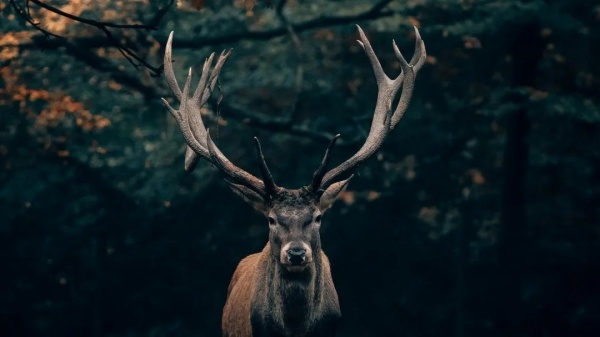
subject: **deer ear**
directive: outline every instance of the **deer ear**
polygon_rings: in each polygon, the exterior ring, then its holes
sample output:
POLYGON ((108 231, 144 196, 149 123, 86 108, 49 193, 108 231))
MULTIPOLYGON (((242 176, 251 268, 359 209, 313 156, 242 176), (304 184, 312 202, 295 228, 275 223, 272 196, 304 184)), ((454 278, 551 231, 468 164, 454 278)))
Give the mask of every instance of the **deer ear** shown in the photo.
POLYGON ((350 180, 353 176, 350 176, 348 179, 335 183, 329 186, 322 194, 319 200, 319 206, 322 212, 326 210, 332 206, 339 196, 347 187, 350 180))
POLYGON ((253 207, 254 209, 263 214, 268 214, 268 205, 262 196, 248 188, 242 185, 232 183, 228 182, 230 187, 233 191, 236 194, 253 207))

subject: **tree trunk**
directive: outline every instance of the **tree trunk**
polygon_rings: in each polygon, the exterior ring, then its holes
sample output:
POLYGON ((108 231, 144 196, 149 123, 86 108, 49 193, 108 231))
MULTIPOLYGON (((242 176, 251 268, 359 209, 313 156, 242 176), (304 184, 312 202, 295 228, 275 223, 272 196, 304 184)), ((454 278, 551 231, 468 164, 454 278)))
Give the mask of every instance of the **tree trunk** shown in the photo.
MULTIPOLYGON (((527 200, 526 196, 529 148, 528 139, 531 123, 528 114, 528 96, 521 93, 515 93, 509 98, 518 108, 508 114, 506 124, 506 139, 503 164, 503 183, 501 201, 501 224, 498 248, 498 278, 502 280, 498 294, 496 310, 497 326, 496 332, 500 336, 518 336, 522 334, 520 327, 521 287, 521 272, 518 261, 526 249, 527 213, 527 200)), ((540 29, 537 23, 531 22, 517 27, 514 31, 510 48, 514 67, 513 83, 515 88, 534 87, 535 83, 538 64, 541 59, 544 45, 540 35, 540 29)))

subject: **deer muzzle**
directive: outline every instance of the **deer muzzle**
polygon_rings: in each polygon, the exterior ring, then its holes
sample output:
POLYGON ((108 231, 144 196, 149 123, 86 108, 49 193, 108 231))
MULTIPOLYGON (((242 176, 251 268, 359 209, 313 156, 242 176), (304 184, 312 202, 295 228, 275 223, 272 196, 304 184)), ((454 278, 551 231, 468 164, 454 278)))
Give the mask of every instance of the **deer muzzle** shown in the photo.
POLYGON ((293 248, 288 250, 286 255, 287 261, 292 265, 303 265, 306 260, 306 250, 302 248, 293 248))
POLYGON ((296 243, 293 242, 286 244, 282 250, 281 259, 281 263, 286 267, 288 271, 293 272, 299 272, 305 269, 306 266, 312 261, 312 257, 311 250, 309 246, 305 244, 300 242, 296 243))

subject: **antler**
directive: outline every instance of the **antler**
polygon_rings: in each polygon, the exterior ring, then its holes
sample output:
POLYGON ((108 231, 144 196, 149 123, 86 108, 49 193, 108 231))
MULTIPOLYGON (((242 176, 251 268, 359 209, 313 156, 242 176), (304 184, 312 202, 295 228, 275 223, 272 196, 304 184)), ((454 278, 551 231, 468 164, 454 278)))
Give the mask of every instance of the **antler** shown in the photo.
POLYGON ((396 125, 403 116, 409 104, 413 91, 416 73, 424 64, 426 57, 425 45, 416 26, 415 31, 416 38, 414 55, 409 63, 405 60, 394 41, 393 48, 396 56, 400 62, 402 72, 393 80, 386 75, 363 30, 357 25, 360 38, 358 42, 363 48, 373 68, 378 88, 378 95, 370 131, 362 147, 350 158, 327 173, 323 174, 324 168, 328 161, 337 136, 331 142, 324 157, 321 165, 314 175, 311 187, 314 191, 325 189, 341 177, 346 176, 378 150, 388 134, 396 125), (402 92, 396 109, 392 112, 392 103, 402 85, 402 92))
POLYGON ((275 184, 270 174, 258 141, 255 137, 260 167, 264 182, 230 162, 222 153, 211 139, 209 131, 204 125, 200 112, 201 107, 205 104, 211 95, 217 82, 221 70, 231 51, 222 51, 213 69, 210 70, 214 56, 214 52, 205 60, 198 85, 191 98, 189 97, 190 85, 192 74, 192 68, 189 69, 187 78, 182 92, 177 82, 172 65, 172 48, 173 32, 170 32, 164 56, 164 72, 167 83, 180 104, 179 110, 175 110, 165 99, 161 98, 163 102, 178 123, 186 143, 185 171, 193 171, 200 156, 214 165, 230 179, 235 183, 245 186, 262 196, 268 201, 279 188, 275 184))

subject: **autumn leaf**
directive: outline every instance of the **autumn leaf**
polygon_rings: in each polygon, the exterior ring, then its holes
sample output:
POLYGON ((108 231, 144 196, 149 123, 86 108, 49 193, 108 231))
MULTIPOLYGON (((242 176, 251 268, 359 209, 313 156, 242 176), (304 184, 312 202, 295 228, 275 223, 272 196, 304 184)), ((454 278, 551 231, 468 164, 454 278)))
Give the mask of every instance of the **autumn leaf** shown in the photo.
POLYGON ((546 91, 539 90, 535 88, 529 87, 526 88, 530 95, 530 100, 536 102, 536 101, 540 101, 546 99, 549 95, 550 94, 546 91))
POLYGON ((196 10, 200 10, 200 9, 204 8, 205 4, 205 1, 203 0, 192 0, 191 3, 192 7, 196 9, 196 10))
POLYGON ((251 16, 254 15, 253 9, 256 4, 256 0, 244 0, 245 7, 247 16, 251 16))
POLYGON ((343 201, 346 205, 351 205, 355 203, 356 199, 356 197, 355 192, 349 191, 342 191, 344 192, 340 193, 339 200, 343 201))
POLYGON ((420 28, 421 23, 420 22, 417 18, 411 16, 411 17, 408 18, 408 20, 410 24, 410 25, 414 26, 418 28, 420 28))
POLYGON ((467 49, 479 49, 482 47, 481 43, 479 39, 475 37, 468 36, 463 38, 464 47, 467 49))
POLYGON ((381 197, 381 193, 376 191, 369 191, 366 197, 367 201, 373 201, 379 199, 381 197))
MULTIPOLYGON (((11 105, 17 103, 21 112, 33 121, 29 132, 37 137, 44 148, 48 150, 56 148, 55 144, 64 144, 68 139, 64 136, 65 131, 73 128, 88 132, 104 128, 110 125, 110 120, 104 116, 92 114, 83 103, 76 100, 71 96, 61 92, 51 92, 44 89, 38 89, 30 88, 19 82, 19 74, 10 67, 0 69, 0 74, 4 82, 4 86, 0 88, 0 105, 11 105)), ((61 157, 69 157, 69 151, 61 148, 57 153, 61 157)))
POLYGON ((439 209, 437 207, 431 206, 433 207, 423 207, 419 210, 418 217, 420 220, 430 225, 436 225, 437 223, 437 218, 439 213, 439 209))
POLYGON ((481 171, 477 169, 470 169, 468 172, 468 173, 471 178, 472 183, 476 185, 481 185, 485 184, 486 180, 481 171))
MULTIPOLYGON (((68 27, 74 23, 74 21, 62 15, 44 9, 40 9, 31 12, 35 20, 42 23, 42 27, 56 34, 64 34, 68 27)), ((57 6, 58 9, 74 16, 79 16, 86 10, 92 8, 94 1, 86 0, 78 0, 74 1, 72 0, 61 6, 57 6)))
POLYGON ((31 41, 31 37, 33 36, 33 32, 9 32, 11 33, 1 34, 0 37, 0 45, 4 47, 0 47, 0 61, 7 61, 13 59, 18 56, 19 52, 19 45, 23 43, 27 43, 31 41))
POLYGON ((117 91, 122 89, 122 85, 117 82, 113 80, 111 80, 108 82, 108 86, 109 88, 117 91))

